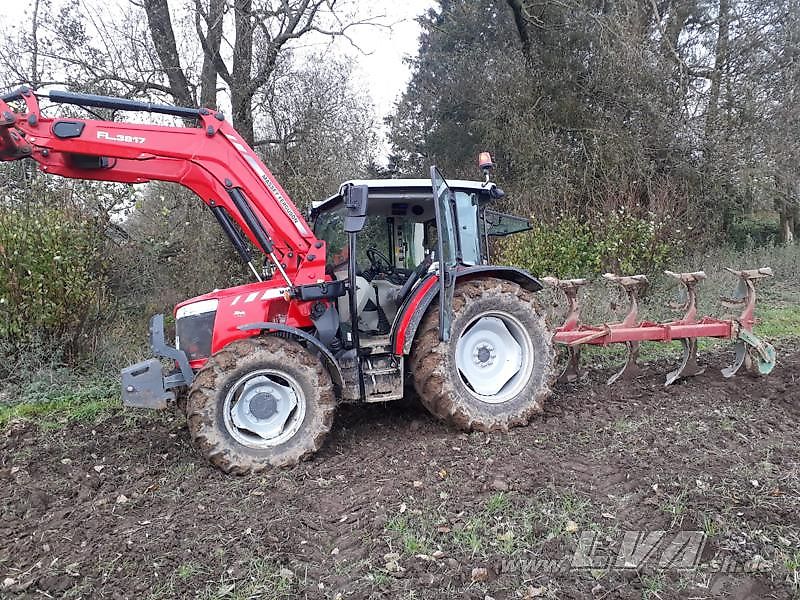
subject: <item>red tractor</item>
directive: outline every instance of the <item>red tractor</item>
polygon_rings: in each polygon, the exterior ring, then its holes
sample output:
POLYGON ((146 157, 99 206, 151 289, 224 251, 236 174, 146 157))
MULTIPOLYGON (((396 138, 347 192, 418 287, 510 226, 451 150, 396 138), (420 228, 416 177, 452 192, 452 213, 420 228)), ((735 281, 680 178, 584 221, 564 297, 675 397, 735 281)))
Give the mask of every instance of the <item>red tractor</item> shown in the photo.
POLYGON ((297 463, 320 449, 340 402, 382 402, 402 398, 409 378, 425 406, 435 415, 464 430, 503 430, 526 423, 541 408, 555 375, 554 343, 534 297, 543 284, 524 270, 489 264, 489 237, 527 229, 527 221, 489 208, 504 194, 490 179, 491 158, 482 154, 483 181, 446 181, 434 166, 429 179, 351 181, 311 210, 310 225, 256 154, 218 112, 59 91, 39 92, 23 88, 0 96, 0 160, 34 159, 43 172, 74 178, 130 183, 158 180, 178 183, 194 191, 210 210, 253 276, 254 282, 190 299, 175 307, 176 346, 166 344, 162 315, 151 318, 150 343, 155 357, 122 370, 122 400, 126 406, 161 409, 177 402, 185 410, 192 439, 202 454, 225 472, 241 474, 297 463), (157 113, 197 122, 198 127, 175 127, 79 118, 47 118, 40 111, 38 98, 79 107, 157 113), (251 251, 264 253, 263 268, 257 268, 251 251), (161 359, 173 361, 175 369, 164 374, 161 359))

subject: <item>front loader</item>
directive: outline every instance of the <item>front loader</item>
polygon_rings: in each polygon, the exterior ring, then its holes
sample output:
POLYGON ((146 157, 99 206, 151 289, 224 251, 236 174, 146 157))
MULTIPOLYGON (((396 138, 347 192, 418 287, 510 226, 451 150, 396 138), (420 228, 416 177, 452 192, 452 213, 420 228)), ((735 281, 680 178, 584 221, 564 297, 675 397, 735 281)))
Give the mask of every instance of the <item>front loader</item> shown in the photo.
POLYGON ((223 471, 240 474, 294 464, 318 451, 331 426, 337 404, 344 402, 381 402, 403 398, 408 377, 425 405, 438 416, 464 429, 499 430, 526 423, 541 407, 556 373, 551 337, 534 296, 543 284, 522 269, 489 265, 490 237, 529 228, 526 220, 496 212, 490 207, 504 194, 489 178, 491 158, 483 156, 484 181, 448 181, 432 166, 430 179, 347 181, 336 194, 312 208, 310 225, 256 154, 218 111, 178 107, 60 91, 39 92, 23 88, 0 96, 0 160, 33 159, 43 172, 73 178, 127 183, 174 182, 191 189, 208 206, 253 277, 253 282, 187 300, 175 308, 176 336, 174 347, 165 340, 163 316, 157 315, 150 321, 150 344, 154 357, 122 370, 122 400, 126 406, 160 409, 176 404, 185 410, 192 440, 203 455, 223 471), (156 113, 196 122, 196 127, 151 125, 87 118, 45 117, 40 110, 39 99, 78 107, 156 113), (264 254, 264 268, 259 270, 252 251, 264 254), (162 358, 175 367, 163 373, 162 358))

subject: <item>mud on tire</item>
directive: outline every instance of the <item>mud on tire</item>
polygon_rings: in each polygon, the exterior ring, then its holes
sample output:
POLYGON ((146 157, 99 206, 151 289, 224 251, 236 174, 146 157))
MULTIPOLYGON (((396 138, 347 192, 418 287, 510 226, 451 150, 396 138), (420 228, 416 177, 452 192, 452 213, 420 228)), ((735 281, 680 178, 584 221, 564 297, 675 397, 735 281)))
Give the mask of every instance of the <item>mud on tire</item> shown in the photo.
POLYGON ((453 303, 454 314, 449 342, 441 342, 439 338, 439 307, 436 299, 427 312, 416 334, 409 362, 415 388, 422 402, 431 413, 462 430, 505 431, 512 427, 527 424, 533 415, 541 411, 555 379, 555 352, 551 341, 552 336, 541 313, 534 294, 509 281, 493 278, 485 278, 456 284, 453 303), (507 398, 498 402, 492 397, 481 398, 466 382, 457 365, 456 352, 458 341, 482 316, 504 317, 528 338, 532 363, 525 371, 528 375, 516 382, 507 398))
POLYGON ((187 422, 192 441, 201 454, 212 464, 227 473, 238 474, 256 473, 271 467, 292 466, 309 457, 319 449, 331 427, 336 405, 334 390, 329 374, 320 361, 297 342, 280 337, 263 337, 233 342, 212 356, 197 376, 189 391, 186 407, 187 422), (231 419, 226 426, 225 408, 227 396, 233 386, 239 386, 251 373, 265 371, 283 373, 295 383, 304 400, 304 414, 297 417, 296 430, 289 438, 269 447, 257 444, 246 445, 231 432, 231 419))

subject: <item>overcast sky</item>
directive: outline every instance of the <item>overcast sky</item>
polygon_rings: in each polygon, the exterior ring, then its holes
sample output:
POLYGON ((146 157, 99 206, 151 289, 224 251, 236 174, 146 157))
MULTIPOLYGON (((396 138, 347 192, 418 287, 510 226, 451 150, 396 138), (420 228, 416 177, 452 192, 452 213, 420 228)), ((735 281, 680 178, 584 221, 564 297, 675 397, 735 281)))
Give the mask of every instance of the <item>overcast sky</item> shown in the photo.
POLYGON ((433 0, 404 0, 400 2, 389 0, 376 0, 373 5, 378 6, 384 5, 383 11, 390 22, 396 22, 391 31, 380 29, 364 30, 365 44, 372 53, 357 58, 365 79, 368 83, 378 111, 381 116, 389 112, 398 94, 404 89, 410 74, 408 67, 403 62, 404 57, 416 55, 420 30, 415 18, 423 13, 434 4, 433 0))
MULTIPOLYGON (((357 64, 363 82, 373 98, 379 119, 389 113, 397 96, 404 89, 410 74, 408 66, 403 62, 406 57, 416 55, 419 27, 415 19, 434 4, 433 0, 373 0, 365 4, 373 14, 385 14, 382 22, 394 24, 391 30, 381 27, 358 27, 353 34, 363 52, 356 51, 343 39, 335 43, 338 49, 352 57, 357 64)), ((5 26, 9 19, 18 19, 33 6, 34 0, 0 0, 0 21, 5 26)), ((53 0, 53 13, 59 4, 60 0, 53 0)), ((109 5, 117 4, 121 0, 109 0, 109 5)), ((170 0, 170 5, 181 0, 170 0)))

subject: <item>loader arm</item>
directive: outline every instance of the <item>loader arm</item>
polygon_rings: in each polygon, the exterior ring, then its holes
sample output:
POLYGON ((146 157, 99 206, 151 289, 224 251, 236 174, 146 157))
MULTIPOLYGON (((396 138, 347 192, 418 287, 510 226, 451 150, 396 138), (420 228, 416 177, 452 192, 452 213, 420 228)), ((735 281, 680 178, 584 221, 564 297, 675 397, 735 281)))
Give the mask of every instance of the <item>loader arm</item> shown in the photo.
POLYGON ((56 91, 38 93, 26 87, 0 96, 0 160, 34 159, 43 172, 71 178, 124 183, 143 183, 156 180, 177 183, 190 189, 219 216, 219 208, 223 209, 260 251, 270 257, 277 269, 274 277, 282 277, 291 288, 324 281, 325 277, 325 244, 315 236, 300 212, 262 161, 220 113, 207 109, 182 108, 107 97, 56 91), (152 125, 81 118, 52 118, 43 116, 39 104, 39 97, 47 97, 51 102, 98 108, 166 114, 198 122, 198 127, 152 125), (14 111, 9 103, 19 103, 19 110, 14 111))

